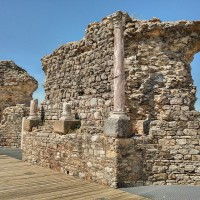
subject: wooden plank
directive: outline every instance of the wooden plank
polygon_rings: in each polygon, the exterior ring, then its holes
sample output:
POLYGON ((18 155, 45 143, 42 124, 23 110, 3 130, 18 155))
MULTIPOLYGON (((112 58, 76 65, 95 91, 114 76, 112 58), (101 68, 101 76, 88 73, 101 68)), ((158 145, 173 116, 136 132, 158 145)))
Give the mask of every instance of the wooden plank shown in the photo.
POLYGON ((11 199, 26 200, 51 200, 55 199, 80 200, 109 200, 113 199, 118 200, 130 200, 128 199, 137 200, 145 200, 145 198, 116 189, 113 189, 109 187, 100 185, 87 181, 83 180, 64 174, 48 169, 33 165, 2 155, 0 155, 0 199, 11 200, 11 199))

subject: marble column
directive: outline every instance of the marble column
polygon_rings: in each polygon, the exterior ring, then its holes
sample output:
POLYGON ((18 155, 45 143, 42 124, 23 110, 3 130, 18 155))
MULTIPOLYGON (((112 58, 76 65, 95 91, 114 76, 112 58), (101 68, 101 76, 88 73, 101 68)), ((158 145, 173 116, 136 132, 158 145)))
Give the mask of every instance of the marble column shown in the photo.
POLYGON ((131 127, 130 118, 126 115, 125 110, 125 78, 124 57, 124 35, 125 17, 124 13, 123 13, 119 11, 117 12, 111 16, 111 20, 113 24, 114 28, 114 109, 110 116, 105 122, 104 127, 104 131, 105 135, 112 137, 124 138, 131 137, 132 133, 131 132, 131 127))
POLYGON ((123 14, 122 12, 118 12, 113 16, 114 36, 114 109, 113 113, 116 114, 124 114, 125 112, 125 78, 124 59, 124 19, 123 14))
POLYGON ((38 99, 33 99, 35 100, 31 100, 30 107, 30 113, 28 119, 34 119, 32 120, 36 119, 39 119, 38 115, 37 111, 38 113, 38 99))

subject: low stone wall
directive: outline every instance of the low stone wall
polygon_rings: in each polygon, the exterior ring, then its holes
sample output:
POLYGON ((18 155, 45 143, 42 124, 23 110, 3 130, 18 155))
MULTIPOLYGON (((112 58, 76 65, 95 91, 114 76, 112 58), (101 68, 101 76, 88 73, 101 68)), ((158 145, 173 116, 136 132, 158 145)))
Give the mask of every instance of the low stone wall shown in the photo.
POLYGON ((22 119, 23 117, 28 115, 29 111, 27 107, 25 105, 21 104, 17 104, 16 106, 8 107, 3 111, 3 118, 0 124, 0 147, 7 147, 11 148, 13 147, 20 148, 21 142, 21 137, 22 123, 22 119))
POLYGON ((109 185, 112 187, 117 187, 117 173, 116 169, 117 163, 117 141, 113 139, 102 136, 86 134, 81 135, 74 133, 66 135, 61 135, 48 131, 37 130, 32 132, 24 132, 23 135, 24 142, 23 143, 23 160, 39 165, 63 172, 74 176, 78 176, 85 179, 94 181, 104 185, 109 185))
POLYGON ((132 138, 112 138, 101 135, 94 135, 82 133, 79 129, 77 132, 66 135, 60 135, 56 133, 46 125, 39 130, 35 130, 32 132, 24 132, 23 153, 23 160, 59 171, 65 173, 113 187, 121 187, 145 185, 170 185, 175 184, 200 185, 200 148, 199 144, 200 138, 200 112, 185 112, 185 120, 172 121, 158 120, 151 122, 150 127, 150 134, 147 136, 135 136, 132 138))

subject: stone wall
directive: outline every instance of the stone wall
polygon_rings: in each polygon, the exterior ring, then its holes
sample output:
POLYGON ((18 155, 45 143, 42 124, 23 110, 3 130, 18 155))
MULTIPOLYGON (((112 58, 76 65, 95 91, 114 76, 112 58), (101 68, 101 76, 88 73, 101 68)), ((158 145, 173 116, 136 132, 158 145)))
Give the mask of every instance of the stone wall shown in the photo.
POLYGON ((35 165, 40 165, 67 174, 80 177, 79 178, 93 181, 104 185, 108 185, 115 188, 133 185, 144 185, 146 180, 144 174, 144 157, 140 147, 141 140, 140 136, 137 140, 133 139, 126 139, 112 138, 101 135, 81 134, 79 131, 65 135, 58 135, 52 128, 52 122, 45 122, 46 124, 30 132, 24 131, 23 134, 23 160, 31 163, 35 165))
POLYGON ((23 69, 19 67, 12 61, 0 61, 0 119, 0 147, 20 147, 21 127, 22 117, 27 116, 27 106, 29 107, 33 92, 37 89, 37 81, 32 77, 23 69), (24 104, 23 106, 17 104, 24 104))
POLYGON ((0 120, 1 120, 3 109, 10 106, 14 106, 17 104, 24 104, 29 107, 30 102, 31 101, 33 92, 37 89, 37 81, 32 77, 23 69, 19 67, 12 61, 0 61, 0 91, 1 95, 0 102, 0 120))
POLYGON ((84 39, 80 41, 67 44, 54 51, 53 54, 46 56, 42 59, 43 69, 45 71, 46 79, 44 86, 46 95, 44 103, 43 103, 45 110, 47 120, 55 120, 60 118, 62 109, 62 102, 68 102, 72 104, 72 112, 77 114, 82 120, 82 128, 91 129, 98 129, 94 131, 96 132, 103 127, 103 122, 108 116, 113 104, 112 99, 113 95, 111 91, 113 78, 112 76, 113 56, 113 29, 109 21, 105 19, 100 23, 94 23, 89 25, 84 39))
POLYGON ((189 121, 185 124, 185 128, 176 134, 177 130, 174 126, 174 123, 163 121, 154 121, 152 125, 152 132, 149 136, 135 137, 127 139, 117 138, 113 138, 97 135, 74 133, 66 135, 60 135, 50 130, 36 130, 32 132, 24 132, 23 160, 59 171, 68 174, 114 187, 140 186, 143 185, 170 185, 174 184, 185 185, 200 185, 200 166, 199 161, 200 158, 199 135, 200 114, 195 112, 193 116, 198 117, 198 121, 189 121))
MULTIPOLYGON (((161 119, 164 112, 174 106, 180 106, 182 110, 193 110, 194 106, 196 90, 192 80, 190 64, 194 54, 200 50, 199 33, 200 22, 179 21, 177 22, 162 22, 158 19, 154 19, 147 21, 143 21, 132 19, 126 16, 125 37, 126 99, 127 112, 132 120, 134 133, 145 133, 142 127, 147 122, 157 119, 161 119)), ((108 18, 104 18, 102 22, 90 24, 86 32, 85 38, 78 42, 70 43, 62 46, 50 55, 44 57, 42 61, 44 70, 46 75, 45 89, 46 95, 44 105, 46 112, 46 119, 51 120, 55 120, 60 118, 62 107, 62 102, 66 101, 72 103, 74 112, 82 119, 82 127, 101 129, 105 120, 113 109, 113 27, 108 18)))
POLYGON ((193 110, 194 106, 196 90, 191 75, 191 69, 190 64, 193 58, 193 55, 200 50, 200 43, 199 39, 200 29, 200 23, 198 22, 181 21, 175 22, 161 22, 157 18, 149 21, 139 21, 135 20, 131 23, 127 24, 127 28, 125 32, 126 36, 125 48, 127 57, 126 61, 127 77, 127 105, 130 110, 130 114, 133 121, 134 132, 143 133, 148 132, 148 130, 142 131, 146 124, 153 120, 166 120, 165 114, 178 115, 186 111, 193 110))
POLYGON ((150 170, 147 174, 148 181, 152 184, 183 184, 200 185, 200 145, 199 141, 200 137, 200 112, 190 111, 186 111, 180 115, 176 116, 175 114, 173 115, 175 119, 172 121, 160 120, 156 120, 151 123, 151 129, 150 134, 154 141, 153 142, 158 146, 154 149, 154 153, 151 158, 145 158, 146 162, 146 168, 150 170))
POLYGON ((52 131, 41 130, 39 131, 37 130, 32 132, 24 132, 23 135, 24 140, 24 144, 23 151, 24 149, 23 160, 28 161, 34 164, 40 165, 46 167, 68 174, 89 180, 91 180, 105 185, 109 185, 115 188, 117 183, 116 176, 116 141, 107 137, 97 135, 85 134, 78 134, 74 133, 66 135, 59 135, 52 131))
POLYGON ((2 120, 0 124, 0 147, 19 148, 20 148, 21 142, 22 121, 22 118, 28 115, 29 113, 29 109, 23 104, 18 104, 15 106, 13 106, 5 108, 2 114, 3 115, 2 120))
POLYGON ((200 113, 193 110, 196 99, 196 89, 193 83, 190 64, 195 53, 200 52, 200 22, 181 21, 175 22, 163 22, 155 18, 149 21, 132 19, 125 13, 125 64, 126 86, 126 110, 131 119, 132 127, 132 137, 125 139, 104 137, 102 128, 113 107, 113 27, 109 16, 101 21, 89 25, 85 36, 81 41, 67 44, 62 46, 50 55, 44 57, 42 61, 46 77, 45 87, 46 95, 44 103, 46 122, 40 131, 35 128, 34 132, 24 132, 24 160, 75 175, 114 187, 159 184, 200 184, 199 163, 200 149, 199 145, 200 123, 200 113), (68 102, 72 104, 72 112, 81 119, 81 128, 68 135, 59 135, 52 130, 52 123, 60 118, 63 102, 68 102))

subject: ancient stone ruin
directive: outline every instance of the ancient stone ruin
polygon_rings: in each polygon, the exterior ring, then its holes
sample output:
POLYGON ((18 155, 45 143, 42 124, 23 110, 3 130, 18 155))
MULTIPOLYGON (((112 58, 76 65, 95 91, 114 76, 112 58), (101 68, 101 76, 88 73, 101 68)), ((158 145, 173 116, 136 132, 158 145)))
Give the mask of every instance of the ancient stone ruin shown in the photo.
POLYGON ((148 21, 133 19, 127 13, 118 12, 98 22, 89 24, 85 36, 82 40, 64 45, 42 59, 43 69, 46 76, 45 88, 46 96, 43 105, 45 113, 45 123, 41 126, 30 130, 26 128, 23 132, 23 148, 24 152, 23 159, 29 162, 51 168, 65 173, 113 187, 159 184, 165 185, 180 184, 200 185, 200 113, 194 110, 194 104, 196 100, 196 89, 193 83, 190 64, 195 53, 200 52, 200 21, 161 22, 157 17, 148 21), (80 122, 80 126, 73 127, 65 120, 61 120, 63 116, 63 107, 66 103, 72 106, 66 109, 72 118, 80 122), (56 128, 55 124, 61 124, 56 128))
POLYGON ((0 147, 20 147, 21 140, 22 118, 28 115, 28 109, 33 92, 37 89, 37 81, 33 77, 29 76, 27 72, 21 68, 16 65, 13 61, 0 61, 0 94, 1 92, 0 99, 0 147))

